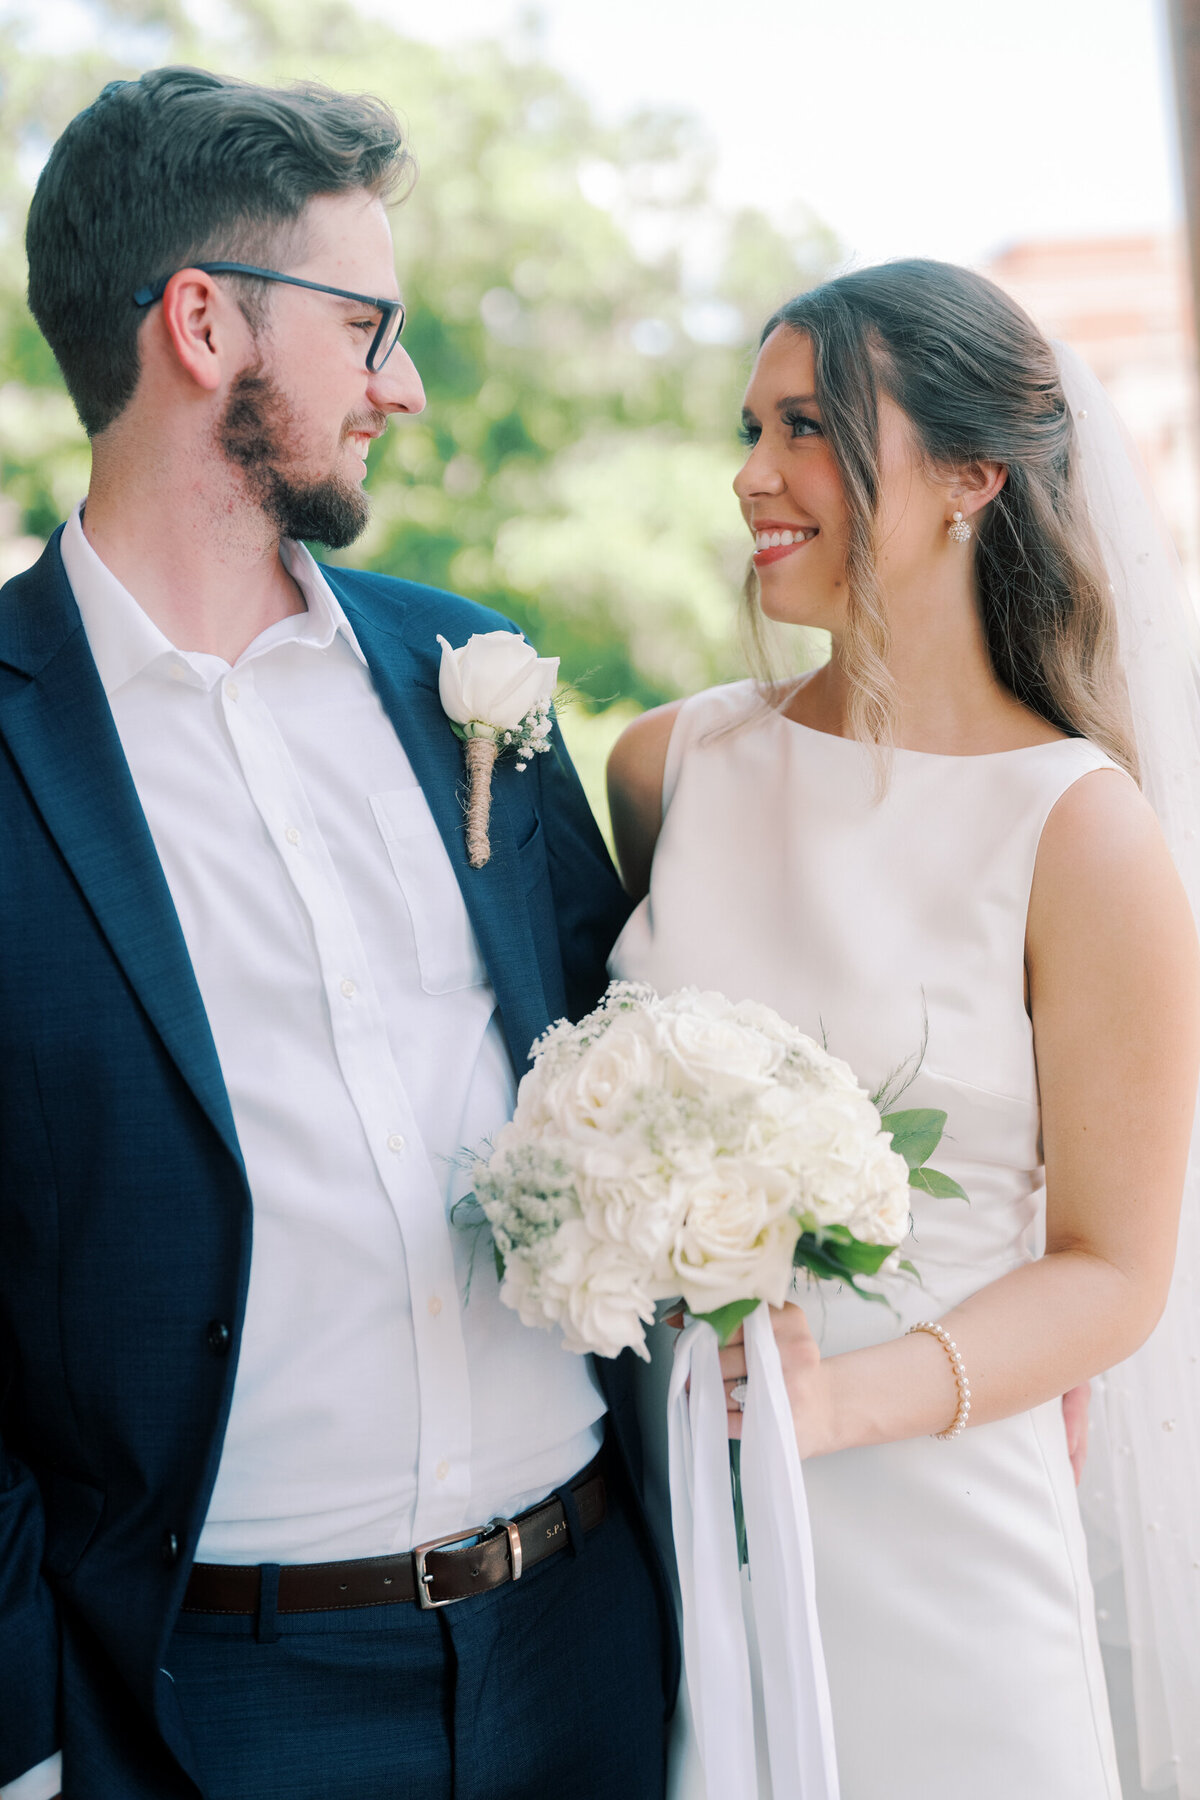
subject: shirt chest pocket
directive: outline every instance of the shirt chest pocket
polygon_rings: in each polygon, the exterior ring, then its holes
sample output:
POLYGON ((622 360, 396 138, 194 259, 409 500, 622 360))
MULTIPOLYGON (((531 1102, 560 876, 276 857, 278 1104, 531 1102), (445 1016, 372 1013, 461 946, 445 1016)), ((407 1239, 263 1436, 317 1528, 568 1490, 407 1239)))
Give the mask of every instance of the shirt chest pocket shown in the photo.
POLYGON ((428 994, 442 994, 487 983, 489 978, 450 861, 421 789, 408 788, 370 795, 370 804, 411 921, 421 987, 428 994))

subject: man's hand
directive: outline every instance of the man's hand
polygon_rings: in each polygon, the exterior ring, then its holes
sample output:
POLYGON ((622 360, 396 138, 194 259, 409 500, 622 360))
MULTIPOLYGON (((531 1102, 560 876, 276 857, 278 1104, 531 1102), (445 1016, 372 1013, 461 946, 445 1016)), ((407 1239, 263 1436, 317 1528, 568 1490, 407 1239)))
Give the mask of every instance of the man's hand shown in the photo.
POLYGON ((1090 1381, 1068 1390, 1062 1402, 1068 1450, 1076 1484, 1080 1483, 1087 1455, 1088 1439, 1088 1412, 1091 1389, 1090 1381))

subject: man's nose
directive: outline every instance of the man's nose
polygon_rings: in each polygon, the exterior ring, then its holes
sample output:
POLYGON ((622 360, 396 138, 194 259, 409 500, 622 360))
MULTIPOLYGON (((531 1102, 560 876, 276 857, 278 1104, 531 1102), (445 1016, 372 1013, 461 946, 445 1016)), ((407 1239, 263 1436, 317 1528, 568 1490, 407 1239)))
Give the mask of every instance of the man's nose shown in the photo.
POLYGON ((371 403, 381 411, 389 413, 402 412, 415 415, 423 411, 426 403, 423 384, 412 360, 401 344, 397 344, 381 369, 370 373, 367 395, 371 403))

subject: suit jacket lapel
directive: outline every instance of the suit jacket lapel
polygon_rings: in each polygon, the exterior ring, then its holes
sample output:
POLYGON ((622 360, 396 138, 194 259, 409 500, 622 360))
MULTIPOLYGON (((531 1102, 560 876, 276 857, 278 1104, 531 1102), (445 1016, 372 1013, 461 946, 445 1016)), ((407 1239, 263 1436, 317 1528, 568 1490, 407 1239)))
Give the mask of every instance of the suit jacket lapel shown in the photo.
POLYGON ((438 622, 431 608, 422 604, 396 624, 362 605, 339 579, 339 571, 327 568, 322 571, 334 587, 370 666, 375 687, 420 783, 449 855, 500 1007, 506 1036, 518 1076, 524 1071, 531 1042, 544 1030, 549 1016, 543 981, 518 865, 517 846, 506 806, 502 771, 494 783, 491 827, 492 859, 481 869, 472 869, 467 858, 462 800, 464 779, 463 751, 442 708, 432 670, 438 622))
POLYGON ((27 677, 0 689, 0 734, 19 766, 38 809, 142 1005, 187 1084, 235 1158, 241 1160, 233 1120, 211 1033, 176 913, 62 565, 56 533, 36 567, 7 586, 0 621, 0 661, 27 677))

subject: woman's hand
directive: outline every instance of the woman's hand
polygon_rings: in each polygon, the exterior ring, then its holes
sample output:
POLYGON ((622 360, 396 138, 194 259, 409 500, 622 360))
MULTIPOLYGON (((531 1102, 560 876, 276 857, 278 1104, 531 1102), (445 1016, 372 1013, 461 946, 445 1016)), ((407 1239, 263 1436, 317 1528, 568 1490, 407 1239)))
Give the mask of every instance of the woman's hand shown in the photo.
MULTIPOLYGON (((836 1447, 832 1413, 832 1394, 827 1369, 801 1306, 786 1303, 783 1308, 768 1308, 782 1367, 801 1459, 823 1454, 836 1447)), ((741 1439, 743 1412, 729 1394, 735 1384, 748 1378, 743 1328, 739 1328, 719 1355, 726 1394, 729 1437, 741 1439)))
POLYGON ((1091 1392, 1090 1381, 1068 1390, 1063 1397, 1063 1410, 1068 1450, 1076 1484, 1080 1485, 1086 1461, 1088 1446, 1089 1405, 1091 1392))

